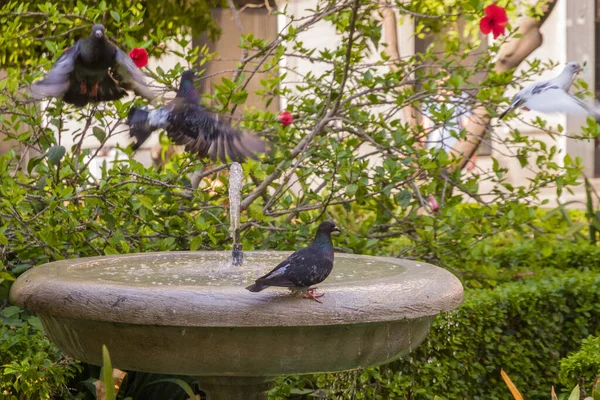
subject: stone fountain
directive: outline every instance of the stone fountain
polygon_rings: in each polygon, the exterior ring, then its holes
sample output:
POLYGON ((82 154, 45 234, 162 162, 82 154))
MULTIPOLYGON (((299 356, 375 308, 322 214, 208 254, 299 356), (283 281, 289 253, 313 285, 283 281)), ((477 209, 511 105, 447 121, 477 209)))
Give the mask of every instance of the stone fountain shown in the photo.
POLYGON ((288 289, 272 288, 259 293, 248 292, 243 288, 288 256, 289 252, 246 251, 244 265, 233 265, 230 252, 189 252, 185 251, 136 254, 64 260, 43 265, 27 271, 14 284, 11 291, 11 302, 38 314, 48 335, 65 354, 91 364, 101 365, 103 343, 109 348, 114 367, 127 370, 195 376, 210 400, 245 400, 264 399, 276 375, 339 371, 384 364, 405 355, 424 341, 435 314, 456 308, 462 303, 463 289, 458 279, 446 270, 428 264, 391 258, 336 254, 334 269, 329 278, 319 286, 323 304, 290 295, 288 289))

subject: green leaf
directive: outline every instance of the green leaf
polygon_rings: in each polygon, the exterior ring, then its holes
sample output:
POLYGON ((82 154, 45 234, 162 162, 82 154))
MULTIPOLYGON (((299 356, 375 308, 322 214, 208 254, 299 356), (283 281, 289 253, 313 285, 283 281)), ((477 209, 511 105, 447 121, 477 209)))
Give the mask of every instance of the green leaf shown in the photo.
POLYGON ((234 104, 236 104, 240 105, 245 103, 248 97, 248 92, 246 91, 241 91, 233 94, 231 100, 234 104))
POLYGON ((98 140, 101 143, 105 140, 106 136, 105 130, 99 127, 93 127, 93 134, 98 140))
POLYGON ((42 155, 40 156, 32 157, 29 161, 27 166, 27 170, 30 175, 31 173, 36 166, 44 159, 44 156, 42 155))
POLYGON ((356 193, 358 189, 358 185, 354 184, 349 184, 346 188, 346 194, 348 197, 352 197, 356 193))
POLYGON ((192 239, 192 240, 190 244, 190 250, 193 251, 197 250, 201 247, 202 243, 202 238, 199 234, 192 239))
POLYGON ((8 245, 8 240, 6 236, 4 234, 0 233, 0 244, 6 246, 8 245))
POLYGON ((144 388, 145 388, 152 385, 160 383, 172 383, 177 385, 185 391, 185 393, 193 399, 197 397, 196 396, 189 384, 184 381, 180 379, 174 378, 164 378, 166 379, 162 379, 151 382, 144 386, 144 388))
POLYGON ((43 326, 39 317, 35 316, 31 316, 27 318, 27 323, 35 328, 40 331, 43 331, 43 326))
POLYGON ((106 246, 105 250, 104 248, 104 253, 107 255, 116 255, 120 254, 114 247, 110 246, 106 246))
POLYGON ((66 150, 64 146, 53 146, 53 147, 49 149, 47 153, 48 161, 53 165, 57 165, 61 161, 64 156, 66 152, 66 150))
POLYGON ((114 386, 112 377, 113 375, 113 370, 109 352, 105 344, 102 347, 103 364, 102 369, 102 380, 105 386, 106 394, 106 400, 115 400, 116 398, 114 391, 114 386))
POLYGON ((580 389, 578 384, 573 390, 570 395, 568 399, 569 400, 579 400, 580 398, 580 389))
POLYGON ((412 195, 410 191, 411 190, 406 189, 399 193, 399 194, 397 198, 398 202, 398 203, 402 208, 406 208, 409 206, 412 199, 412 195))
POLYGON ((110 13, 112 17, 115 21, 120 22, 121 18, 119 13, 113 10, 111 10, 110 13))
POLYGON ((17 315, 22 311, 20 307, 14 306, 10 306, 5 308, 1 311, 2 316, 9 318, 13 317, 17 315))

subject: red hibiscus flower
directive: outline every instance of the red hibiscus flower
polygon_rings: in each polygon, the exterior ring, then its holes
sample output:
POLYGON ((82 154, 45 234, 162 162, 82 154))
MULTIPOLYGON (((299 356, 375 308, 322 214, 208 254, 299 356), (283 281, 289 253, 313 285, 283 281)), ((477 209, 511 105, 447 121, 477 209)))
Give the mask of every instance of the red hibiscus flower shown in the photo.
POLYGON ((130 57, 138 68, 142 68, 148 64, 148 54, 146 50, 142 48, 133 48, 129 54, 130 57))
POLYGON ((505 9, 499 6, 493 4, 486 7, 484 11, 485 15, 487 15, 480 20, 480 31, 486 35, 492 32, 494 39, 501 35, 505 34, 505 28, 508 22, 508 18, 505 9))
POLYGON ((293 123, 293 118, 292 114, 288 111, 283 111, 278 117, 279 122, 284 126, 288 126, 293 123))

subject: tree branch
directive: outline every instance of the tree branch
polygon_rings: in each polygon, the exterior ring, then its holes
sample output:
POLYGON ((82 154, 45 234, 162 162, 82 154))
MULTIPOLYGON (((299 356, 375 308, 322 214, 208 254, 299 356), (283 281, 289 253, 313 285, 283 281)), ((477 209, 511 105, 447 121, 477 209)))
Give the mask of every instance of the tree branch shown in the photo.
MULTIPOLYGON (((390 68, 394 73, 399 71, 400 54, 398 40, 397 22, 393 6, 389 0, 380 0, 379 9, 382 19, 382 24, 383 34, 387 45, 384 49, 384 53, 394 62, 390 66, 390 68)), ((403 113, 405 122, 412 126, 416 125, 418 121, 418 111, 412 105, 408 105, 403 108, 403 113)), ((406 85, 403 87, 407 87, 410 85, 406 85)))

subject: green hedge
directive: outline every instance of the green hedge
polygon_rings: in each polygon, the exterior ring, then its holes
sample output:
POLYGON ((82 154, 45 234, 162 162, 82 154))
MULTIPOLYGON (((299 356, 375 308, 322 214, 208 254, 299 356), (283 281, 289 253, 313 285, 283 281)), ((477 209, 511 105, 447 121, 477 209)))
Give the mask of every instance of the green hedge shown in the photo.
MULTIPOLYGON (((426 341, 409 356, 391 365, 358 373, 326 374, 316 377, 317 384, 328 392, 328 398, 402 399, 433 399, 436 395, 444 399, 509 399, 510 395, 498 372, 503 368, 528 400, 548 399, 551 386, 559 383, 560 359, 579 348, 582 340, 592 334, 600 334, 600 276, 593 272, 562 272, 560 277, 523 281, 502 285, 494 289, 472 290, 468 292, 464 305, 457 310, 437 317, 426 341), (348 382, 341 390, 340 382, 348 382)), ((295 386, 305 385, 305 379, 292 377, 280 380, 280 385, 273 393, 272 398, 281 398, 295 386)))
POLYGON ((452 260, 447 263, 455 269, 453 271, 461 276, 466 287, 478 289, 495 287, 504 283, 520 280, 519 276, 527 278, 531 272, 535 277, 556 276, 564 271, 577 270, 583 271, 588 270, 600 271, 600 246, 592 245, 587 242, 566 240, 550 239, 543 237, 538 237, 526 240, 521 237, 510 237, 510 235, 499 235, 499 237, 484 241, 474 247, 468 255, 468 259, 462 262, 452 260))
POLYGON ((560 362, 560 378, 562 383, 566 385, 578 385, 588 391, 600 376, 600 337, 591 336, 583 340, 581 349, 571 354, 560 362))

